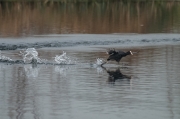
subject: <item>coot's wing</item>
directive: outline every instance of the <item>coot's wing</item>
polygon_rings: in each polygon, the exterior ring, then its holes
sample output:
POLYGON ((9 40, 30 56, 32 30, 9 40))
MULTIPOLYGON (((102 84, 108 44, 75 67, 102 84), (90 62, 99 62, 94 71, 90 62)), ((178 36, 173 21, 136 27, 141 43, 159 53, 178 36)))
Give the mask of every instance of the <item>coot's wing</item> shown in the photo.
POLYGON ((124 55, 126 53, 122 51, 118 51, 119 56, 120 55, 124 55))
POLYGON ((114 49, 112 50, 107 51, 107 54, 112 55, 117 54, 117 53, 114 49))

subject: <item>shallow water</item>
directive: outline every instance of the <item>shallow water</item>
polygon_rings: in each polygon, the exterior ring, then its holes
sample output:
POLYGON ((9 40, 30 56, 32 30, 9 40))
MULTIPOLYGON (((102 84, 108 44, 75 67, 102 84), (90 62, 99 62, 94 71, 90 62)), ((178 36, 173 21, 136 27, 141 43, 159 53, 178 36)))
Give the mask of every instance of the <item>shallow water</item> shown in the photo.
POLYGON ((34 65, 32 64, 14 63, 6 61, 2 61, 0 64, 0 112, 1 118, 6 119, 12 118, 23 119, 27 118, 30 119, 48 119, 52 118, 75 119, 83 118, 90 119, 94 118, 105 119, 116 118, 131 119, 140 119, 144 118, 149 119, 155 118, 156 119, 180 119, 180 101, 179 103, 180 95, 180 61, 180 43, 178 34, 148 34, 142 35, 134 34, 133 36, 129 35, 114 35, 69 35, 65 37, 59 36, 42 36, 30 37, 18 39, 14 42, 15 38, 1 38, 1 41, 6 48, 1 51, 1 55, 11 58, 13 60, 21 60, 23 59, 19 52, 29 47, 21 47, 22 45, 27 46, 30 44, 35 47, 38 53, 38 57, 53 62, 55 56, 60 55, 65 51, 68 57, 76 61, 75 65, 38 64, 34 65), (105 53, 108 48, 113 48, 125 50, 132 50, 135 54, 132 56, 128 56, 122 60, 120 64, 113 62, 109 62, 101 67, 96 65, 96 59, 99 58, 105 59, 109 56, 105 53), (58 42, 62 46, 45 45, 51 38, 51 43, 58 42), (9 50, 7 47, 16 46, 17 48, 9 50), (89 39, 93 39, 89 43, 89 39), (26 39, 32 39, 30 41, 26 39))

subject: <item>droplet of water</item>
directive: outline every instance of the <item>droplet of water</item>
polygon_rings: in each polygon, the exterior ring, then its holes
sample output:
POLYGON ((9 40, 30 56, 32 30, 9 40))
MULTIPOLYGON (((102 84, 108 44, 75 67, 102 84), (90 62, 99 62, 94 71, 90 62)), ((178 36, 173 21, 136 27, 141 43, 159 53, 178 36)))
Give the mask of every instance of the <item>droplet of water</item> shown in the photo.
POLYGON ((75 64, 75 61, 71 60, 72 59, 65 54, 67 53, 63 51, 63 54, 60 55, 56 55, 54 60, 56 60, 54 61, 58 64, 75 64))

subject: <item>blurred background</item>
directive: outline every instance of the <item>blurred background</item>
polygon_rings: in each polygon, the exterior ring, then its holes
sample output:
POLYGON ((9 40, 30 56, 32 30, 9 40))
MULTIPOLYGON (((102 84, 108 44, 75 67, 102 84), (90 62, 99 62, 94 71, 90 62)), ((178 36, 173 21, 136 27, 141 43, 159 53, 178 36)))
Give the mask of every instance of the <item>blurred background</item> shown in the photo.
POLYGON ((180 2, 177 0, 0 0, 0 118, 5 119, 100 119, 180 119, 180 33, 180 2), (117 50, 127 51, 131 50, 134 54, 123 58, 119 64, 114 61, 109 61, 106 65, 100 66, 99 60, 104 61, 108 58, 107 50, 113 48, 117 50))
POLYGON ((0 2, 0 37, 13 36, 17 37, 24 36, 28 36, 40 34, 80 34, 84 33, 93 34, 98 34, 121 33, 179 33, 180 29, 180 3, 174 0, 170 1, 164 0, 153 0, 149 1, 145 0, 5 0, 0 2))

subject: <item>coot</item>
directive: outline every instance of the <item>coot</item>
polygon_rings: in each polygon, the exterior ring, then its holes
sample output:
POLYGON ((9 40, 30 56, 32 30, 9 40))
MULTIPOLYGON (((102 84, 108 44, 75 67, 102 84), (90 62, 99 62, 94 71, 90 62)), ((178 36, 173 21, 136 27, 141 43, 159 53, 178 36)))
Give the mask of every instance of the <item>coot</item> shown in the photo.
POLYGON ((107 61, 112 60, 114 60, 119 63, 122 58, 128 55, 133 55, 132 51, 126 51, 128 52, 120 51, 116 51, 115 49, 111 49, 107 51, 107 54, 109 54, 109 56, 107 60, 107 61))

